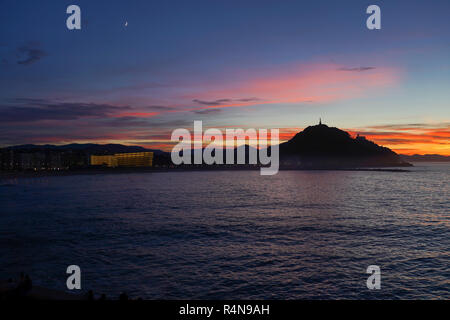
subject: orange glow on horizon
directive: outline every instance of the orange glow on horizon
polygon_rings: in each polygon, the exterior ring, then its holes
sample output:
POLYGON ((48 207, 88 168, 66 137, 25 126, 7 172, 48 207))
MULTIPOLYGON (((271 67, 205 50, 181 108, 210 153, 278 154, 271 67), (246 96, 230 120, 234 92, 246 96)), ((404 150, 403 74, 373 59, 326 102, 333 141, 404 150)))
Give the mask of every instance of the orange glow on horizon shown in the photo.
MULTIPOLYGON (((412 155, 413 154, 438 154, 446 156, 450 156, 450 126, 432 128, 402 127, 395 128, 379 126, 354 129, 345 129, 353 138, 358 134, 364 136, 369 140, 388 148, 400 154, 412 155)), ((170 151, 177 142, 172 142, 170 138, 172 130, 168 129, 164 129, 163 131, 150 135, 138 131, 134 132, 130 131, 119 134, 111 134, 103 136, 76 138, 64 138, 53 136, 39 137, 39 143, 52 143, 56 144, 77 143, 98 143, 102 144, 113 143, 128 145, 133 145, 151 149, 157 149, 165 151, 170 151)), ((279 139, 280 143, 288 141, 305 128, 279 128, 279 139)), ((236 128, 233 126, 223 126, 222 130, 225 135, 225 128, 236 128)))
POLYGON ((438 154, 446 156, 450 156, 450 126, 440 128, 430 128, 404 127, 394 128, 388 127, 384 128, 378 127, 372 132, 371 128, 360 130, 350 129, 346 131, 353 135, 359 134, 364 136, 368 139, 382 146, 387 147, 400 154, 410 155, 417 154, 438 154))
MULTIPOLYGON (((411 155, 416 154, 438 154, 446 156, 450 156, 450 127, 444 128, 420 128, 411 128, 411 132, 414 129, 414 133, 408 132, 403 128, 395 129, 399 132, 393 130, 387 131, 369 132, 370 128, 362 130, 348 129, 345 130, 353 137, 359 134, 366 137, 369 140, 381 146, 387 147, 399 154, 411 155)), ((281 143, 288 141, 292 138, 304 128, 280 128, 279 139, 281 143)), ((152 148, 157 148, 166 151, 170 151, 175 144, 168 140, 166 141, 152 144, 152 148)), ((147 144, 142 147, 149 147, 150 144, 147 144)))

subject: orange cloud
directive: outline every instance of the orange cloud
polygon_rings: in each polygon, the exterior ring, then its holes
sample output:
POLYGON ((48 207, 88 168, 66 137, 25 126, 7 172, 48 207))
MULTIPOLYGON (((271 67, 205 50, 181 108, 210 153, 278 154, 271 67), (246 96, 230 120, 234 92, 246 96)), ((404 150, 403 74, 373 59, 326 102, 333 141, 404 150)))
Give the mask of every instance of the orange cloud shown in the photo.
POLYGON ((424 124, 418 124, 413 126, 407 125, 404 126, 400 125, 378 126, 371 127, 360 130, 350 129, 349 132, 366 136, 370 140, 387 147, 399 153, 406 154, 438 154, 450 156, 450 124, 442 124, 439 126, 434 127, 424 124))

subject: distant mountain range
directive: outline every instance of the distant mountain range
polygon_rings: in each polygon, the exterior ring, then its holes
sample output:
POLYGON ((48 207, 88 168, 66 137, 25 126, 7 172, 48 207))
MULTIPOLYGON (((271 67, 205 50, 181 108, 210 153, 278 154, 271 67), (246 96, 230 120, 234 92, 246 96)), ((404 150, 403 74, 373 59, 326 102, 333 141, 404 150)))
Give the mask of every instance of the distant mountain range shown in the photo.
POLYGON ((61 145, 60 146, 52 145, 39 145, 29 144, 13 146, 5 148, 3 149, 22 150, 36 151, 39 150, 44 150, 67 151, 65 150, 81 151, 85 152, 89 154, 95 154, 99 155, 104 154, 125 153, 140 152, 153 152, 156 154, 168 154, 165 152, 160 150, 154 149, 148 149, 138 146, 130 146, 118 144, 77 144, 73 144, 61 145))

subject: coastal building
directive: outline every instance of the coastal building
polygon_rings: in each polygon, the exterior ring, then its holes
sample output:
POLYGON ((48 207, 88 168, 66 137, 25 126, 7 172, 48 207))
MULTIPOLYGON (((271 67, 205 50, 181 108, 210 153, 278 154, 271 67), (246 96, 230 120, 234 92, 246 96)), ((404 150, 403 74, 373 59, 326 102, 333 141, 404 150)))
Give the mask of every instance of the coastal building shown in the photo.
POLYGON ((91 155, 90 160, 90 165, 95 166, 102 166, 113 167, 117 167, 117 161, 114 155, 103 155, 99 156, 95 155, 91 155))
POLYGON ((153 163, 153 152, 138 152, 136 153, 124 153, 116 154, 114 155, 116 159, 117 162, 117 166, 132 167, 151 167, 153 163))
POLYGON ((67 169, 76 168, 80 168, 85 167, 89 165, 90 158, 89 154, 82 150, 68 150, 61 153, 61 162, 63 167, 67 169))
POLYGON ((153 164, 153 152, 139 152, 135 153, 119 153, 112 155, 103 155, 101 156, 91 155, 90 164, 96 166, 119 167, 151 167, 153 164))
POLYGON ((47 167, 46 156, 43 152, 36 152, 32 153, 21 153, 20 156, 20 168, 23 170, 28 170, 32 169, 37 170, 41 170, 47 167))
POLYGON ((11 148, 5 148, 0 150, 0 170, 4 171, 17 170, 32 170, 36 171, 45 170, 60 170, 67 169, 68 166, 73 167, 69 160, 67 167, 63 167, 63 153, 57 151, 51 150, 31 148, 25 148, 16 150, 11 148))

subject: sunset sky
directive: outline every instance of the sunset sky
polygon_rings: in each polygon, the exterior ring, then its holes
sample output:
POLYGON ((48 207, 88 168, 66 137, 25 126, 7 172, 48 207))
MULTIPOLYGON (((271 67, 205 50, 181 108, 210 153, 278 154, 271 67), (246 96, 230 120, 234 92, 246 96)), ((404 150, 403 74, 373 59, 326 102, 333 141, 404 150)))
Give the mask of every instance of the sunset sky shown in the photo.
POLYGON ((98 1, 55 1, 5 0, 1 2, 0 29, 0 147, 15 144, 118 143, 170 150, 170 133, 177 128, 192 129, 194 120, 202 120, 205 128, 280 128, 282 140, 286 140, 302 129, 319 121, 369 138, 402 154, 427 153, 450 154, 450 0, 375 1, 348 0, 282 1, 213 1, 98 1), (82 14, 82 30, 69 31, 66 27, 66 7, 71 4, 80 5, 82 14), (368 30, 366 9, 372 3, 381 7, 382 30, 368 30))

